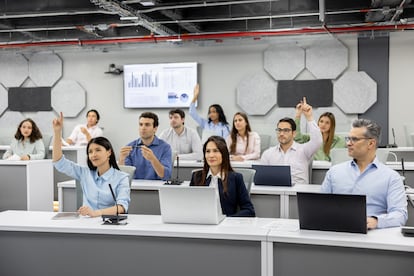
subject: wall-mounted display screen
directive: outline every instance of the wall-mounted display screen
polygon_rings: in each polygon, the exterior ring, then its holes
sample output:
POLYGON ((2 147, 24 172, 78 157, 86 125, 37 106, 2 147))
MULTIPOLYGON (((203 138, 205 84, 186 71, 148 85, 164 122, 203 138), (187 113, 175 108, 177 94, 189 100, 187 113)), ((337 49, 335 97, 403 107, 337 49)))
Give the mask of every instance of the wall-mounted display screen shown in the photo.
POLYGON ((186 63, 173 63, 151 64, 142 64, 124 65, 124 108, 162 108, 185 107, 189 106, 193 96, 193 89, 197 82, 197 63, 192 62, 186 63))

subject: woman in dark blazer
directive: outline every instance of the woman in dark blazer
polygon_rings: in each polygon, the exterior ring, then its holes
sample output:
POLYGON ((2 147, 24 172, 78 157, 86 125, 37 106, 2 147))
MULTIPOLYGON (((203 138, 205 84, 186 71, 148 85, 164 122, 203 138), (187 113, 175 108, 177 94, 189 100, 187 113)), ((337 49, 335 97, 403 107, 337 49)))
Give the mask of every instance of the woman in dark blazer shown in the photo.
POLYGON ((204 165, 202 170, 194 172, 190 184, 192 186, 208 186, 213 185, 218 187, 220 198, 221 207, 223 212, 226 216, 244 216, 255 217, 255 211, 248 192, 244 183, 243 176, 239 173, 235 172, 231 166, 229 152, 225 140, 219 136, 212 136, 208 138, 203 147, 204 165))

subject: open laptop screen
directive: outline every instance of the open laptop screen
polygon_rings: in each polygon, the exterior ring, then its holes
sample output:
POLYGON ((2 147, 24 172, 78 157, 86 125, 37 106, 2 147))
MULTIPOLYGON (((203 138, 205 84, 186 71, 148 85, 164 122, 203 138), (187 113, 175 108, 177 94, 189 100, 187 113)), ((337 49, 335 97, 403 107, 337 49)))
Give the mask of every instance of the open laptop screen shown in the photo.
POLYGON ((218 191, 215 187, 211 186, 165 186, 160 187, 159 194, 160 205, 162 221, 165 223, 178 223, 201 224, 219 224, 225 217, 222 213, 218 191))
POLYGON ((335 231, 340 232, 363 233, 367 233, 366 200, 365 195, 337 194, 313 193, 309 193, 297 192, 297 198, 300 228, 310 230, 335 231))
POLYGON ((254 181, 255 185, 281 186, 292 186, 290 165, 260 165, 252 164, 252 168, 256 170, 254 181))

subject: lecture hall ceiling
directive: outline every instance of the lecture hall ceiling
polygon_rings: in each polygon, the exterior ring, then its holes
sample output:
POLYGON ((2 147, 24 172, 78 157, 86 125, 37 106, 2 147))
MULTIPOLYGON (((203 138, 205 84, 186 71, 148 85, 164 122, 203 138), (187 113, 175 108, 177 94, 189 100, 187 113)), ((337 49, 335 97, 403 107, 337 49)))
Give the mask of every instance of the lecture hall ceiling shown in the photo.
POLYGON ((47 43, 61 45, 73 43, 86 44, 162 41, 171 41, 221 39, 236 37, 253 37, 258 38, 266 36, 300 34, 380 31, 385 32, 403 29, 414 29, 414 4, 409 0, 402 1, 388 0, 328 0, 324 1, 308 0, 241 0, 237 1, 217 0, 198 1, 144 0, 127 0, 123 1, 113 0, 0 0, 0 45, 18 44, 23 45, 47 43))

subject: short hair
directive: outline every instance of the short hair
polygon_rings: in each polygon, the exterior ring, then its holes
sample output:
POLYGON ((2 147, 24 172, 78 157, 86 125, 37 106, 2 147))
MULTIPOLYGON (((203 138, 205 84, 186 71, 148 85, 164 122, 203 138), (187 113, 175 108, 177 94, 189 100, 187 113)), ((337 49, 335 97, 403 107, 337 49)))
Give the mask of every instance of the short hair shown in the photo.
POLYGON ((87 112, 86 117, 87 117, 90 112, 94 112, 95 113, 97 117, 97 121, 101 120, 100 119, 100 115, 97 110, 93 109, 91 109, 87 112))
POLYGON ((173 109, 169 111, 169 115, 171 116, 175 114, 179 114, 181 118, 185 118, 185 112, 183 110, 179 109, 173 109))
POLYGON ((153 121, 153 127, 158 127, 159 123, 159 121, 158 117, 155 113, 151 112, 145 112, 140 115, 139 119, 142 118, 148 118, 153 119, 154 123, 153 121))
POLYGON ((292 131, 296 131, 296 125, 295 121, 291 118, 287 117, 285 117, 279 120, 277 125, 279 125, 279 123, 284 122, 286 122, 290 124, 292 129, 292 131))
POLYGON ((364 135, 366 138, 370 138, 375 139, 377 143, 377 148, 381 140, 381 127, 375 122, 371 120, 367 119, 357 119, 353 121, 352 126, 354 128, 361 128, 365 127, 366 131, 364 135))

